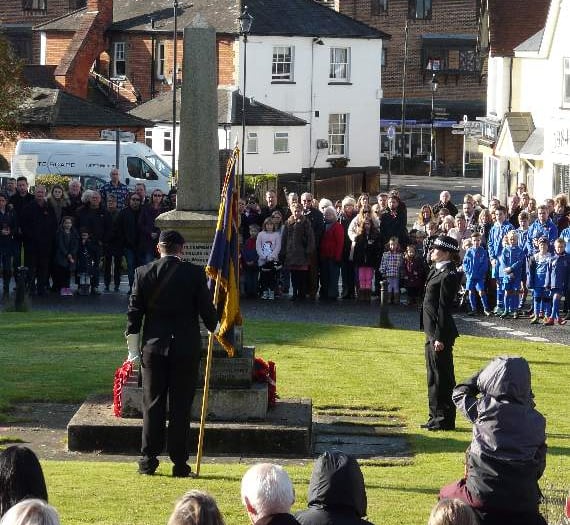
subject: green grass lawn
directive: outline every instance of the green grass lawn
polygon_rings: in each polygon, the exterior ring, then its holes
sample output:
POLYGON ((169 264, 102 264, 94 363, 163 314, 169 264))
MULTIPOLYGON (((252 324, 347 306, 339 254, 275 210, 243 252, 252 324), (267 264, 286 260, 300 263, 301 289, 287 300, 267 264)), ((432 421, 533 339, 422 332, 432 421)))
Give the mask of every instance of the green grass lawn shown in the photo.
MULTIPOLYGON (((281 397, 311 397, 315 408, 332 405, 396 410, 407 426, 407 433, 414 456, 409 465, 381 466, 365 462, 363 468, 368 494, 369 519, 374 523, 386 525, 425 523, 438 490, 443 485, 461 476, 464 451, 470 440, 470 426, 458 416, 458 432, 430 433, 418 430, 418 425, 426 420, 427 408, 422 333, 415 332, 314 324, 275 323, 248 321, 243 329, 245 342, 256 345, 258 355, 276 362, 278 391, 281 397)), ((0 387, 0 424, 9 420, 8 406, 19 401, 81 402, 90 393, 111 393, 113 371, 127 355, 123 335, 125 317, 106 315, 57 315, 34 313, 3 313, 1 319, 0 361, 2 365, 0 387)), ((248 522, 239 500, 239 482, 247 466, 243 464, 203 463, 199 480, 180 480, 169 477, 170 467, 167 461, 159 467, 158 475, 151 478, 137 476, 134 463, 77 462, 43 461, 51 501, 59 509, 64 524, 148 525, 164 524, 176 498, 190 488, 205 489, 215 496, 229 525, 248 522)), ((547 417, 549 453, 544 485, 570 488, 570 405, 568 398, 570 383, 570 348, 556 345, 487 338, 460 337, 455 349, 456 376, 459 380, 470 375, 496 355, 523 355, 530 361, 534 388, 538 409, 547 417)), ((295 510, 304 508, 311 463, 286 466, 295 484, 297 496, 295 510)))

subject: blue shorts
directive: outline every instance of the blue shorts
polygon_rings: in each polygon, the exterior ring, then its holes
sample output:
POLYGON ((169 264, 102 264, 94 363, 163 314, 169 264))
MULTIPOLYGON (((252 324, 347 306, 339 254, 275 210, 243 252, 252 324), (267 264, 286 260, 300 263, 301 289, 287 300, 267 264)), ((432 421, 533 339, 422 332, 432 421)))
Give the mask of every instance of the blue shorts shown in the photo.
POLYGON ((477 290, 478 292, 485 291, 486 291, 485 284, 485 279, 471 279, 467 278, 466 282, 465 287, 468 290, 477 290))
POLYGON ((545 299, 550 297, 550 290, 547 289, 543 287, 535 287, 533 290, 533 298, 540 298, 545 299))

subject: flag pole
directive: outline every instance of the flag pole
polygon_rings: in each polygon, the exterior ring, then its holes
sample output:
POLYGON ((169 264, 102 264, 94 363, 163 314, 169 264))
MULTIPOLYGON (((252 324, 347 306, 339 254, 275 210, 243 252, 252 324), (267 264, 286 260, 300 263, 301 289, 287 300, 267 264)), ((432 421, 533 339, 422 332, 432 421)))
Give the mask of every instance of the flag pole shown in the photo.
MULTIPOLYGON (((202 455, 203 444, 208 401, 209 389, 209 382, 211 369, 213 349, 214 334, 210 331, 208 340, 207 357, 204 381, 204 385, 199 432, 195 471, 198 478, 200 471, 200 466, 202 455)), ((213 303, 216 305, 217 303, 219 293, 220 279, 216 280, 213 303)))

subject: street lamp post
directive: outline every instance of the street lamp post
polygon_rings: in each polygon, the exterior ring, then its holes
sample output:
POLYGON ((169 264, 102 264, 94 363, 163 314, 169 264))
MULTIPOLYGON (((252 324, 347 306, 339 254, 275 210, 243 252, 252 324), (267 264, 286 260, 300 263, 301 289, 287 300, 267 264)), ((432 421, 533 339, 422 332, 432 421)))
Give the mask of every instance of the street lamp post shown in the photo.
POLYGON ((430 159, 429 176, 431 177, 433 173, 435 166, 436 159, 435 156, 436 138, 434 132, 434 101, 435 93, 438 87, 438 82, 435 72, 432 77, 431 83, 431 122, 430 145, 430 159))
POLYGON ((172 157, 172 174, 176 175, 176 139, 177 117, 177 98, 176 96, 177 84, 177 21, 179 4, 178 0, 173 0, 173 14, 174 18, 173 41, 173 64, 172 87, 173 94, 172 109, 172 141, 171 145, 172 157))
POLYGON ((253 16, 247 11, 247 6, 244 6, 244 10, 238 18, 240 29, 240 34, 243 38, 244 47, 243 76, 242 109, 242 118, 241 122, 242 128, 241 161, 241 169, 240 192, 242 196, 245 195, 245 166, 246 132, 246 93, 247 71, 247 44, 248 34, 250 33, 253 20, 253 16))

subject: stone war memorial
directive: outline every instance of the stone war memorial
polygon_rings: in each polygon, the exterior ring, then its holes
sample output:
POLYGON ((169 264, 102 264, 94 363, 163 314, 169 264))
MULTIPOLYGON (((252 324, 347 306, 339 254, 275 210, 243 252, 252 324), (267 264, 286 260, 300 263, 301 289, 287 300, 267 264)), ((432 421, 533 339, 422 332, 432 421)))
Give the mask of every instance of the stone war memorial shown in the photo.
MULTIPOLYGON (((159 215, 157 225, 162 229, 175 229, 185 237, 184 255, 186 259, 203 266, 207 264, 215 233, 220 202, 220 157, 218 145, 216 60, 216 32, 198 14, 190 26, 184 28, 184 71, 198 73, 186 75, 181 89, 180 146, 177 205, 175 210, 159 215)), ((235 328, 235 356, 230 358, 223 347, 216 341, 213 347, 213 358, 209 384, 208 406, 204 438, 205 454, 307 456, 311 451, 312 406, 310 399, 279 399, 273 408, 268 405, 268 384, 253 382, 255 347, 244 345, 240 326, 235 328)), ((131 454, 140 452, 142 423, 142 389, 138 369, 122 388, 120 417, 115 417, 110 396, 91 396, 80 408, 68 425, 68 447, 70 451, 95 451, 131 454)), ((196 450, 202 402, 208 340, 207 330, 202 328, 202 345, 201 377, 192 408, 192 450, 196 450)))

